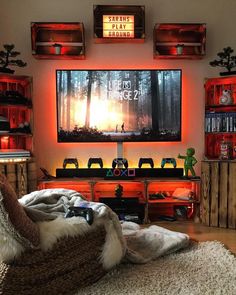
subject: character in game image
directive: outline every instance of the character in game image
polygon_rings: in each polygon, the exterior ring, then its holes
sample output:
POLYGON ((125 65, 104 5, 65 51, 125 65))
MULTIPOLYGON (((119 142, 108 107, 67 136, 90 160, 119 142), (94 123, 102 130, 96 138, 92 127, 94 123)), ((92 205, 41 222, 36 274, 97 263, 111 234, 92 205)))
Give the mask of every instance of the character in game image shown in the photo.
POLYGON ((123 124, 121 126, 121 133, 125 133, 124 125, 124 121, 123 124))
POLYGON ((196 158, 193 156, 195 153, 195 149, 193 148, 188 148, 186 152, 186 156, 182 156, 179 154, 178 153, 178 158, 180 159, 184 159, 184 167, 185 177, 189 178, 188 172, 189 174, 189 169, 191 173, 194 178, 196 175, 195 171, 194 171, 193 167, 197 162, 196 158))

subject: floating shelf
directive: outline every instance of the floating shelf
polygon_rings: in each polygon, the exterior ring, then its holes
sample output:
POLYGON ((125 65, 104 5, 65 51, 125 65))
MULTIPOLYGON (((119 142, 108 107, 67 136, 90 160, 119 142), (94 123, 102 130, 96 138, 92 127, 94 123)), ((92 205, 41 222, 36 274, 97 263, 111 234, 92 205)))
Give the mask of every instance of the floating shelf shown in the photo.
POLYGON ((206 24, 193 24, 161 23, 155 24, 153 37, 154 43, 154 59, 201 59, 205 54, 206 32, 206 24))
POLYGON ((38 59, 85 59, 84 29, 83 23, 46 23, 38 22, 40 23, 32 22, 31 25, 31 29, 32 51, 33 56, 38 59))

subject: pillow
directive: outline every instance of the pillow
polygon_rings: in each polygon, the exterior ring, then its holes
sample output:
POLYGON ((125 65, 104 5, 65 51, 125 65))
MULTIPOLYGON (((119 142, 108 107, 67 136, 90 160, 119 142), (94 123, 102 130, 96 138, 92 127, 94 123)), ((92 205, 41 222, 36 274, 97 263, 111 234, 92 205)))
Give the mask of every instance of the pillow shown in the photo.
POLYGON ((13 235, 15 239, 25 246, 38 246, 40 242, 40 235, 38 225, 31 220, 26 214, 22 206, 18 201, 17 196, 15 192, 9 183, 4 175, 0 174, 0 226, 5 228, 3 229, 12 235, 13 235))

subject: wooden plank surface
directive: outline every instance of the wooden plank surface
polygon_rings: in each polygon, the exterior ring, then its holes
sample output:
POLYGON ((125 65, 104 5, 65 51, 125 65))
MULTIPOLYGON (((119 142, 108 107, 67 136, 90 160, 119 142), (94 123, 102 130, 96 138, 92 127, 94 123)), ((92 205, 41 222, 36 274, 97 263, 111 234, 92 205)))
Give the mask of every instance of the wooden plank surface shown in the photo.
POLYGON ((229 163, 229 186, 228 205, 228 227, 231 228, 235 229, 236 227, 236 163, 229 163))
POLYGON ((227 228, 228 224, 227 226, 228 206, 228 163, 226 162, 222 162, 220 165, 220 170, 219 189, 219 227, 227 228))
POLYGON ((18 163, 16 164, 17 168, 17 187, 17 193, 18 197, 20 197, 26 194, 27 194, 27 185, 28 181, 27 176, 27 172, 26 163, 18 163))
POLYGON ((215 163, 211 163, 211 173, 210 180, 211 184, 210 195, 210 226, 218 226, 218 217, 219 209, 218 211, 219 192, 219 162, 213 162, 215 163))
POLYGON ((8 181, 11 185, 14 190, 15 191, 16 191, 17 185, 17 176, 15 166, 15 164, 10 163, 12 164, 7 164, 6 167, 6 176, 8 180, 8 181))
POLYGON ((210 191, 210 164, 207 162, 202 162, 201 177, 202 181, 201 190, 201 195, 200 210, 200 214, 202 223, 209 226, 210 224, 210 213, 209 208, 210 210, 210 205, 209 201, 210 201, 209 195, 210 191))
POLYGON ((5 174, 5 165, 4 164, 0 164, 0 174, 6 175, 5 174))
POLYGON ((27 171, 28 187, 28 191, 29 193, 37 190, 37 170, 36 163, 32 161, 33 162, 28 162, 27 165, 27 171))

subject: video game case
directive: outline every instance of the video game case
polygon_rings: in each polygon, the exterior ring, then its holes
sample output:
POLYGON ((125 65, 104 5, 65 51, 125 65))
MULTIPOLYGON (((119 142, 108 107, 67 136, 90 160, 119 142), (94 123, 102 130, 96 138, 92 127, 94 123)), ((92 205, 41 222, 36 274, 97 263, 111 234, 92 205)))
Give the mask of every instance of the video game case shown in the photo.
POLYGON ((236 113, 234 113, 233 116, 233 132, 236 132, 236 113))

